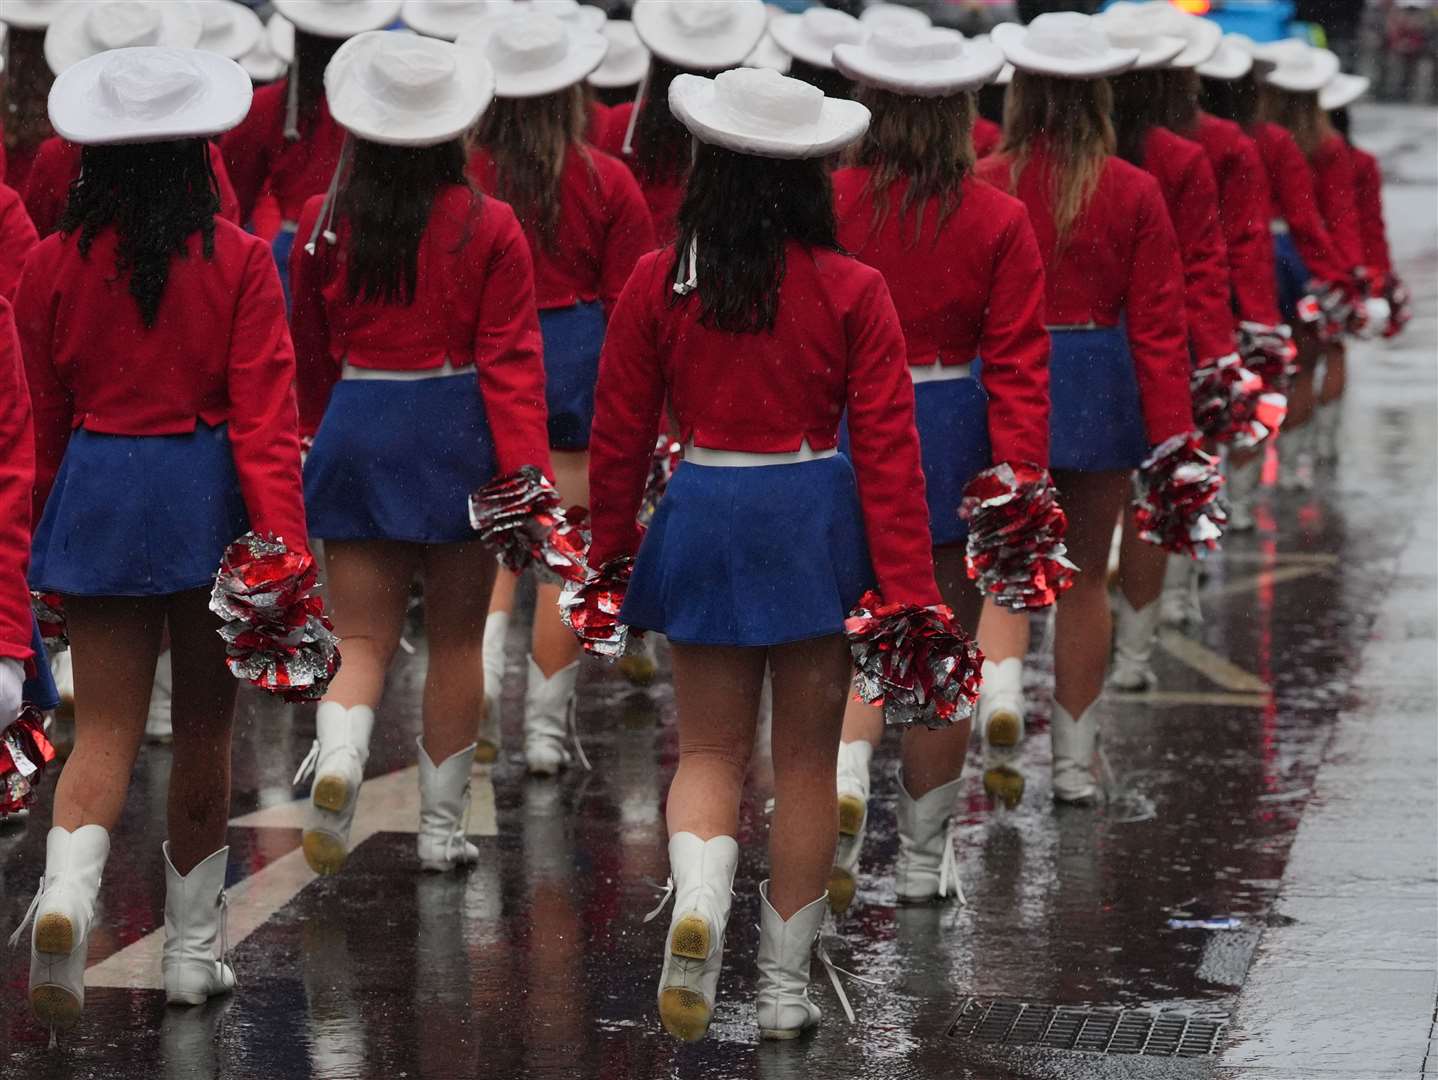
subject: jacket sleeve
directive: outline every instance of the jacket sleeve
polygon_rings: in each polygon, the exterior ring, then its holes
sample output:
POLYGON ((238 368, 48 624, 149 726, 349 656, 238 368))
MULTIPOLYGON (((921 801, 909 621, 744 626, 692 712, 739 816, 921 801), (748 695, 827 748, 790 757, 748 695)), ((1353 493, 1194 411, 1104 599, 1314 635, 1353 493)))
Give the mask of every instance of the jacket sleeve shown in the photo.
POLYGON ((1025 211, 1016 214, 995 257, 994 270, 980 341, 981 377, 988 399, 987 423, 994 462, 1030 461, 1046 467, 1048 462, 1049 418, 1049 338, 1044 322, 1044 270, 1034 233, 1025 211))
POLYGON ((296 239, 289 256, 291 295, 291 330, 295 355, 297 400, 301 435, 313 436, 318 429, 340 370, 331 353, 327 311, 323 289, 332 264, 333 248, 329 245, 321 245, 314 256, 305 251, 303 238, 308 238, 321 208, 322 196, 310 199, 302 212, 296 239))
POLYGON ((610 173, 611 188, 607 200, 611 215, 605 235, 599 286, 599 295, 607 316, 611 315, 621 293, 638 260, 656 247, 655 233, 650 211, 637 182, 627 168, 618 167, 610 173))
POLYGON ((635 554, 642 536, 637 520, 658 428, 661 422, 666 388, 657 348, 656 322, 650 308, 658 256, 640 264, 623 290, 610 320, 601 356, 589 450, 592 537, 591 564, 596 568, 613 558, 635 554))
POLYGON ((1189 377, 1190 368, 1182 305, 1184 278, 1177 240, 1156 182, 1140 190, 1133 217, 1132 271, 1126 303, 1127 330, 1149 442, 1152 446, 1192 428, 1189 377))
POLYGON ((73 418, 73 398, 61 381, 53 363, 53 330, 56 301, 48 286, 49 268, 33 256, 27 262, 16 294, 15 319, 30 397, 34 428, 35 463, 31 518, 38 523, 63 458, 70 435, 73 418))
POLYGON ((1256 145, 1247 137, 1237 137, 1224 158, 1218 179, 1219 206, 1228 252, 1228 266, 1233 294, 1239 318, 1271 327, 1283 321, 1278 304, 1272 240, 1267 217, 1267 181, 1256 145))
POLYGON ((876 271, 846 318, 849 346, 846 398, 850 446, 871 558, 881 596, 888 602, 926 606, 941 603, 934 576, 930 528, 915 420, 913 384, 908 372, 907 350, 900 321, 883 278, 876 271))
POLYGON ((241 224, 248 222, 270 172, 270 152, 266 131, 271 121, 264 111, 257 112, 252 101, 251 111, 244 121, 221 138, 221 150, 225 168, 237 200, 241 224))
POLYGON ((1351 270, 1363 265, 1363 247, 1359 228, 1352 157, 1341 138, 1334 136, 1318 149, 1312 160, 1318 209, 1345 270, 1351 270))
POLYGON ((309 550, 301 482, 294 352, 285 316, 283 296, 274 263, 263 243, 252 240, 240 294, 236 299, 228 366, 229 440, 244 500, 253 530, 278 535, 293 550, 309 550))
POLYGON ((1338 283, 1352 290, 1351 266, 1346 266, 1319 212, 1313 171, 1290 134, 1280 128, 1273 139, 1271 182, 1295 245, 1310 274, 1323 281, 1338 283))
POLYGON ((39 236, 45 236, 57 230, 67 202, 70 177, 65 167, 67 155, 65 146, 58 138, 41 143, 26 181, 24 204, 31 221, 39 236))
POLYGON ((13 301, 26 257, 38 241, 37 233, 18 194, 8 187, 0 185, 0 298, 13 301))
POLYGON ((1168 207, 1179 243, 1184 272, 1184 307, 1189 340, 1197 361, 1210 361, 1233 352, 1236 345, 1236 331, 1230 298, 1228 260, 1219 217, 1217 185, 1207 155, 1196 152, 1182 173, 1177 197, 1168 207))
POLYGON ((238 197, 231 180, 219 147, 213 143, 208 143, 208 151, 211 167, 216 179, 220 201, 220 216, 238 225, 243 225, 238 197))
POLYGON ((526 465, 534 465, 551 477, 542 342, 536 306, 533 265, 527 243, 511 208, 495 199, 482 198, 476 213, 497 215, 500 220, 475 289, 479 298, 474 341, 474 357, 479 387, 494 442, 500 473, 510 473, 526 465))
POLYGON ((31 496, 34 479, 35 455, 31 408, 13 316, 9 304, 0 298, 0 657, 23 661, 31 657, 32 620, 26 576, 31 538, 32 507, 31 496))
POLYGON ((1392 272, 1392 263, 1383 214, 1380 172, 1376 158, 1364 151, 1353 149, 1357 209, 1363 252, 1363 264, 1373 277, 1376 291, 1381 291, 1392 272))

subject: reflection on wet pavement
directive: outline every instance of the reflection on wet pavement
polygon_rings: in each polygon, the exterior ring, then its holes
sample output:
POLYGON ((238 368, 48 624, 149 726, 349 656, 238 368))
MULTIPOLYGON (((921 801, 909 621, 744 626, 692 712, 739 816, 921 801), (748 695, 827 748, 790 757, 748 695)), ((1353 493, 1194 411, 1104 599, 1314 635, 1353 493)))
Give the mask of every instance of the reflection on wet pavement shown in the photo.
MULTIPOLYGON (((1105 810, 1055 809, 1049 798, 1046 728, 1050 671, 1038 660, 1029 673, 1034 722, 1023 760, 1030 793, 1012 813, 989 807, 975 769, 967 774, 960 859, 967 906, 898 908, 885 873, 896 855, 893 743, 879 756, 859 897, 829 937, 836 963, 882 985, 847 984, 859 1021, 848 1026, 818 967, 814 994, 826 1013, 818 1035, 796 1046, 757 1045, 752 1003, 758 883, 764 876, 766 766, 757 763, 741 824, 739 877, 716 1018, 706 1043, 680 1047, 663 1035, 653 1013, 662 924, 642 921, 667 873, 661 801, 676 755, 668 672, 643 692, 596 664, 581 678, 581 725, 594 771, 573 770, 559 782, 526 780, 518 749, 523 620, 513 626, 505 701, 507 756, 475 785, 478 800, 492 799, 492 827, 474 826, 482 860, 470 874, 422 875, 414 868, 412 774, 375 786, 372 828, 339 877, 315 880, 303 868, 288 779, 313 738, 313 713, 246 697, 237 736, 231 866, 240 986, 233 998, 193 1010, 166 1010, 145 950, 163 921, 161 837, 169 750, 145 750, 104 879, 84 1022, 53 1051, 27 1014, 23 949, 10 952, 0 996, 10 1077, 763 1077, 1282 1077, 1282 1056, 1183 1059, 1081 1055, 947 1037, 965 999, 1163 1009, 1224 1018, 1232 1013, 1259 943, 1283 943, 1316 967, 1372 923, 1390 926, 1332 980, 1332 994, 1356 998, 1432 992, 1432 973, 1410 959, 1433 943, 1401 896, 1434 892, 1424 869, 1385 865, 1385 844, 1432 842, 1432 815, 1387 818, 1379 831, 1358 822, 1326 842, 1306 829, 1293 858, 1310 861, 1318 886, 1280 889, 1300 823, 1344 795, 1341 778, 1319 780, 1340 715, 1372 717, 1377 741, 1395 717, 1419 717, 1431 745, 1434 690, 1432 572, 1416 584, 1402 562, 1414 535, 1433 537, 1435 287, 1432 175, 1390 188, 1390 212, 1424 206, 1421 235, 1394 238, 1420 313, 1399 345, 1355 347, 1341 463, 1313 496, 1267 490, 1258 532, 1236 539, 1208 571, 1205 624, 1192 641, 1170 638, 1158 659, 1162 693, 1109 703, 1105 742, 1120 794, 1105 810), (1369 887, 1321 883, 1324 859, 1373 867, 1369 887), (1426 645, 1427 655, 1362 647, 1385 628, 1426 645)), ((375 778, 411 767, 424 643, 399 660, 381 711, 369 773, 375 778)), ((0 926, 18 923, 43 864, 44 820, 0 834, 0 926)), ((1371 114, 1400 156, 1429 118, 1388 110, 1371 114)), ((1411 1058, 1378 1056, 1361 1075, 1400 1074, 1411 1058)), ((1344 727, 1336 751, 1361 758, 1366 744, 1347 745, 1344 727)), ((1360 1074, 1340 1055, 1328 1076, 1360 1074)), ((1278 999, 1260 1023, 1281 1022, 1278 999)))

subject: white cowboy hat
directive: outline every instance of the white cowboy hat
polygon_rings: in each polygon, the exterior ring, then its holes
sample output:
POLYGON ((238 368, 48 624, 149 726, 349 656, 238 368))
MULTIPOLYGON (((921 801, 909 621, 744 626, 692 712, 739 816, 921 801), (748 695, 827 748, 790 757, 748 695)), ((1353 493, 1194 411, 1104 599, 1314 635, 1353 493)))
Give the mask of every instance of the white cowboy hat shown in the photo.
MULTIPOLYGON (((1155 32, 1168 36, 1178 37, 1185 42, 1185 48, 1168 63, 1170 68, 1191 69, 1210 59, 1219 47, 1223 37, 1222 27, 1215 21, 1182 11, 1167 0, 1146 0, 1137 5, 1140 14, 1155 21, 1155 32)), ((1117 3, 1109 9, 1132 6, 1126 3, 1117 3)))
POLYGON ((1340 63, 1336 55, 1329 50, 1317 48, 1297 39, 1289 39, 1258 47, 1254 57, 1273 65, 1271 70, 1261 73, 1261 78, 1268 84, 1282 90, 1299 93, 1319 91, 1339 73, 1340 63))
POLYGON ((776 16, 770 24, 770 32, 777 44, 795 58, 816 67, 833 69, 832 53, 835 47, 842 44, 862 44, 871 33, 871 29, 859 20, 841 11, 820 7, 812 7, 799 14, 776 16))
POLYGON ((1366 93, 1371 83, 1370 78, 1339 73, 1319 91, 1319 105, 1323 110, 1328 111, 1344 108, 1356 101, 1366 93))
POLYGON ((274 11, 288 19, 300 31, 323 37, 345 39, 364 32, 382 29, 396 20, 401 10, 401 0, 273 0, 274 11))
POLYGON ((401 17, 407 26, 420 34, 450 41, 456 40, 460 31, 470 23, 491 15, 505 13, 514 7, 515 0, 404 0, 401 17))
POLYGON ((1013 23, 998 24, 991 31, 991 40, 1002 49, 1007 60, 1017 69, 1035 74, 1063 78, 1091 79, 1117 74, 1131 67, 1138 57, 1138 50, 1113 47, 1093 18, 1076 12, 1054 12, 1037 15, 1027 26, 1013 23))
POLYGON ((642 80, 649 67, 649 53, 642 43, 632 23, 626 20, 608 20, 602 28, 602 32, 608 41, 608 49, 601 65, 588 78, 589 83, 596 88, 608 89, 635 85, 642 80))
POLYGON ((757 156, 790 159, 825 157, 860 137, 869 125, 870 114, 863 105, 848 100, 828 98, 815 87, 771 70, 739 67, 722 72, 713 78, 686 74, 677 75, 670 84, 669 103, 674 115, 702 142, 757 156))
POLYGON ((631 16, 636 32, 650 52, 676 67, 693 70, 720 70, 738 65, 756 49, 765 31, 769 15, 761 0, 635 0, 631 16))
POLYGON ((271 46, 269 32, 262 32, 254 47, 237 60, 255 82, 264 83, 275 81, 285 74, 288 64, 284 59, 277 55, 271 46))
POLYGON ((266 24, 266 36, 269 49, 287 66, 294 62, 295 52, 295 25, 282 15, 272 14, 266 24))
POLYGON ((746 67, 771 69, 785 75, 792 67, 792 56, 779 47, 767 30, 751 53, 743 59, 742 65, 746 67))
POLYGON ((199 10, 202 20, 203 31, 197 47, 226 56, 232 59, 238 59, 251 51, 263 35, 263 24, 257 15, 247 6, 234 0, 187 0, 191 5, 199 10))
MULTIPOLYGON (((996 85, 1007 86, 1012 82, 1014 71, 1013 65, 1006 61, 991 82, 996 85)), ((997 47, 997 43, 993 43, 991 34, 987 33, 974 36, 971 40, 977 43, 992 44, 997 47)))
POLYGON ((1253 42, 1242 35, 1228 34, 1223 37, 1218 49, 1209 59, 1196 67, 1199 75, 1206 78, 1227 81, 1236 80, 1248 74, 1254 65, 1253 42))
POLYGON ((932 25, 930 17, 919 9, 902 4, 879 1, 866 6, 858 18, 875 33, 883 30, 906 31, 926 29, 932 25))
POLYGON ((195 47, 201 39, 203 22, 198 8, 187 2, 155 3, 142 0, 83 0, 67 4, 51 23, 45 33, 44 54, 51 71, 57 75, 79 61, 108 50, 140 46, 156 46, 185 49, 195 47))
POLYGON ((962 34, 953 30, 928 27, 904 30, 889 28, 875 31, 862 45, 838 45, 833 52, 833 64, 846 77, 858 83, 901 94, 925 97, 944 96, 975 88, 992 80, 1004 65, 1003 52, 989 42, 965 41, 962 34))
POLYGON ((350 38, 336 52, 325 70, 325 92, 334 121, 359 138, 392 146, 431 146, 457 138, 473 126, 494 97, 495 77, 487 61, 467 54, 451 43, 428 37, 372 31, 350 38))
POLYGON ((464 27, 456 43, 461 49, 485 57, 494 68, 496 97, 509 98, 536 97, 556 92, 583 81, 601 64, 608 46, 607 39, 601 33, 586 28, 577 21, 565 23, 550 16, 529 10, 530 4, 517 6, 513 12, 486 18, 464 27))
POLYGON ((73 0, 5 0, 0 5, 0 21, 17 29, 28 30, 43 30, 66 8, 72 5, 73 0))
POLYGON ((1142 13, 1135 4, 1111 8, 1093 19, 1111 43, 1116 48, 1137 50, 1139 55, 1130 70, 1150 70, 1167 66, 1186 46, 1184 38, 1159 33, 1156 20, 1142 13))
POLYGON ((49 96, 49 114, 53 128, 64 140, 83 145, 139 143, 214 136, 237 126, 248 113, 253 93, 250 78, 236 62, 212 52, 164 47, 135 47, 102 52, 73 64, 56 77, 49 96))
POLYGON ((602 8, 579 0, 526 0, 526 5, 530 10, 547 15, 565 24, 577 24, 590 31, 599 32, 607 20, 607 16, 602 8))

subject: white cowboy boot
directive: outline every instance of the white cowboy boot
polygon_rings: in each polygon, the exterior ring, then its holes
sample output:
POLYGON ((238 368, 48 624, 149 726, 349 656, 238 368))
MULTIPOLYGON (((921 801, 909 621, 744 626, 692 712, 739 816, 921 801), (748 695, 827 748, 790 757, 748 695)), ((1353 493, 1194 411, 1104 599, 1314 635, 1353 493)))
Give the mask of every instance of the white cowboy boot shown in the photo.
POLYGON ((166 870, 165 937, 162 960, 162 969, 168 1004, 200 1005, 215 995, 229 993, 236 984, 235 974, 225 958, 227 947, 225 931, 226 905, 224 886, 229 847, 224 847, 208 856, 182 877, 171 862, 169 842, 162 844, 166 870))
POLYGON ((72 711, 74 707, 73 653, 68 647, 51 656, 50 661, 51 676, 54 680, 61 703, 60 711, 72 711))
POLYGON ((418 857, 422 868, 427 871, 446 871, 479 861, 479 850, 465 838, 470 802, 470 786, 475 750, 473 743, 435 766, 424 748, 422 738, 416 738, 419 756, 420 817, 417 844, 418 857))
POLYGON ((1161 607, 1161 621, 1164 625, 1187 629, 1197 629, 1202 626, 1203 618, 1200 596, 1201 567, 1198 561, 1186 555, 1173 554, 1169 556, 1166 566, 1164 583, 1160 601, 1161 607))
POLYGON ((679 832, 669 839, 669 852, 674 903, 658 991, 658 1009, 663 1026, 673 1037, 689 1042, 700 1040, 707 1032, 716 999, 717 983, 722 965, 724 938, 731 907, 733 878, 737 867, 738 847, 735 838, 726 835, 703 840, 693 833, 679 832))
POLYGON ((1293 428, 1283 428, 1278 441, 1280 466, 1279 475, 1279 486, 1282 490, 1304 492, 1311 490, 1314 483, 1314 460, 1312 451, 1314 440, 1314 422, 1311 418, 1306 424, 1293 428))
POLYGON ((1154 687, 1157 680, 1150 663, 1162 608, 1157 600, 1136 611, 1120 590, 1116 595, 1114 605, 1114 633, 1113 662, 1108 681, 1115 689, 1136 693, 1146 692, 1154 687))
POLYGON ((988 796, 1012 809, 1020 803, 1025 787, 1025 779, 1016 766, 1024 734, 1023 658, 1011 657, 999 662, 985 660, 982 667, 982 681, 977 711, 978 725, 982 734, 984 750, 983 785, 988 796))
POLYGON ((511 614, 503 611, 491 611, 487 617, 483 636, 482 657, 484 687, 483 710, 474 759, 486 765, 497 761, 502 744, 500 702, 505 663, 506 641, 511 614))
POLYGON ((1338 429, 1340 424, 1342 403, 1340 399, 1326 403, 1320 403, 1316 405, 1311 425, 1313 429, 1312 442, 1312 452, 1316 465, 1330 465, 1337 462, 1339 455, 1338 429))
POLYGON ((1225 491, 1229 505, 1229 519, 1226 533, 1252 532, 1256 524, 1253 514, 1252 505, 1261 481, 1264 454, 1260 454, 1252 459, 1241 464, 1235 464, 1230 457, 1227 463, 1225 491))
POLYGON ((768 880, 760 884, 761 907, 760 937, 757 963, 759 974, 756 990, 757 1016, 761 1039, 792 1040, 819 1023, 822 1011, 807 997, 813 946, 826 913, 828 898, 822 895, 785 920, 781 918, 768 901, 768 880))
POLYGON ((14 945, 33 916, 29 994, 31 1007, 38 1020, 52 1030, 69 1028, 77 1022, 84 1005, 84 980, 88 936, 93 924, 99 888, 110 845, 108 830, 93 824, 71 831, 56 826, 48 833, 45 875, 28 912, 9 940, 14 945))
POLYGON ((171 650, 167 648, 160 653, 156 666, 145 730, 147 741, 159 743, 170 743, 173 738, 172 714, 173 684, 171 650))
POLYGON ((349 837, 368 754, 374 719, 374 710, 367 706, 345 707, 336 702, 327 701, 320 704, 316 718, 317 738, 295 778, 298 784, 309 774, 314 776, 307 822, 302 841, 305 858, 317 875, 337 874, 347 860, 349 837))
POLYGON ((1064 707, 1055 702, 1051 725, 1053 796, 1057 801, 1084 804, 1099 802, 1103 796, 1103 789, 1096 771, 1095 760, 1099 738, 1096 702, 1090 705, 1076 721, 1064 707))
POLYGON ((954 809, 961 781, 957 778, 915 799, 910 796, 901 778, 898 795, 897 813, 900 848, 894 871, 897 897, 900 903, 922 903, 957 895, 961 904, 965 902, 958 874, 957 857, 954 847, 954 809))
POLYGON ((867 803, 870 791, 870 768, 873 751, 873 745, 863 740, 840 743, 837 763, 838 839, 834 863, 829 880, 828 890, 830 905, 835 914, 843 914, 850 907, 856 888, 858 867, 867 823, 867 803))
POLYGON ((554 776, 572 762, 572 755, 567 743, 574 725, 575 689, 580 663, 575 661, 546 679, 531 655, 528 661, 529 679, 526 694, 524 724, 525 754, 529 772, 537 776, 554 776))

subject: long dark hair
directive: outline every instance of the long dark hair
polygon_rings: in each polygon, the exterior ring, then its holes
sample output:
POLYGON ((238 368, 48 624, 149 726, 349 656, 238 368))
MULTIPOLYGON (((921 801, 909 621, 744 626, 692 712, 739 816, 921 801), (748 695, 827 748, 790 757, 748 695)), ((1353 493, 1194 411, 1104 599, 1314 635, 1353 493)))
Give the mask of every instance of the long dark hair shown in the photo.
POLYGON ((215 217, 220 207, 217 184, 211 168, 207 144, 202 138, 185 140, 83 148, 81 174, 70 184, 68 201, 57 228, 65 236, 79 230, 79 251, 87 257, 97 235, 110 226, 118 232, 115 269, 117 277, 128 277, 129 289, 139 308, 144 327, 154 327, 174 256, 189 257, 191 236, 200 232, 204 259, 213 257, 215 217))
POLYGON ((1312 157, 1327 138, 1335 133, 1327 114, 1319 106, 1317 92, 1293 92, 1266 85, 1261 93, 1259 107, 1262 118, 1286 128, 1292 135, 1305 156, 1312 157))
POLYGON ((1124 73, 1110 78, 1113 96, 1113 123, 1117 141, 1117 155, 1134 165, 1142 168, 1146 140, 1152 128, 1163 125, 1165 121, 1165 90, 1162 72, 1157 70, 1144 70, 1124 73))
POLYGON ((347 272, 346 291, 349 301, 407 304, 413 300, 417 283, 419 246, 429 223, 434 201, 442 187, 467 184, 465 151, 460 138, 427 147, 399 147, 354 138, 352 163, 337 193, 336 216, 348 221, 347 272))
POLYGON ((1162 74, 1165 95, 1164 100, 1164 126, 1180 134, 1187 135, 1197 131, 1199 119, 1200 76, 1194 69, 1167 69, 1162 74))
MULTIPOLYGON (((785 269, 785 246, 790 239, 805 246, 839 250, 829 169, 822 159, 782 160, 763 158, 701 144, 679 214, 673 273, 683 276, 691 243, 697 248, 696 268, 701 324, 736 333, 769 331, 774 328, 785 269)), ((675 293, 671 302, 682 302, 675 293)))
POLYGON ((335 53, 344 42, 343 38, 330 38, 295 29, 295 60, 288 78, 297 80, 292 92, 297 93, 297 128, 302 135, 307 135, 317 120, 324 97, 324 71, 335 53))
POLYGON ((632 141, 632 153, 625 157, 637 179, 646 184, 658 184, 682 181, 689 171, 691 160, 691 138, 686 128, 673 116, 668 103, 669 87, 674 77, 684 70, 653 54, 643 100, 639 105, 632 141))
POLYGON ((55 78, 43 54, 44 30, 29 30, 10 26, 5 40, 6 66, 0 81, 0 126, 4 133, 4 148, 10 151, 34 147, 53 134, 48 115, 48 95, 55 78))
POLYGON ((943 97, 914 97, 863 86, 858 99, 871 111, 871 123, 850 154, 852 163, 871 169, 867 187, 874 204, 873 229, 881 227, 890 210, 889 188, 903 178, 909 181, 897 208, 900 218, 914 215, 913 243, 917 243, 922 233, 927 203, 935 202, 933 225, 935 239, 960 202, 963 184, 975 163, 972 135, 975 106, 973 95, 966 92, 943 97))
POLYGON ((1258 122, 1258 103, 1259 95, 1257 81, 1251 72, 1235 80, 1219 80, 1205 77, 1201 78, 1200 103, 1203 110, 1213 115, 1236 122, 1247 131, 1258 122))
POLYGON ((496 98, 476 128, 474 142, 488 151, 495 166, 496 184, 492 194, 510 204, 522 224, 538 237, 545 249, 555 249, 560 208, 560 178, 571 147, 577 148, 586 160, 590 159, 582 141, 588 121, 588 98, 582 83, 551 94, 523 99, 496 98))

